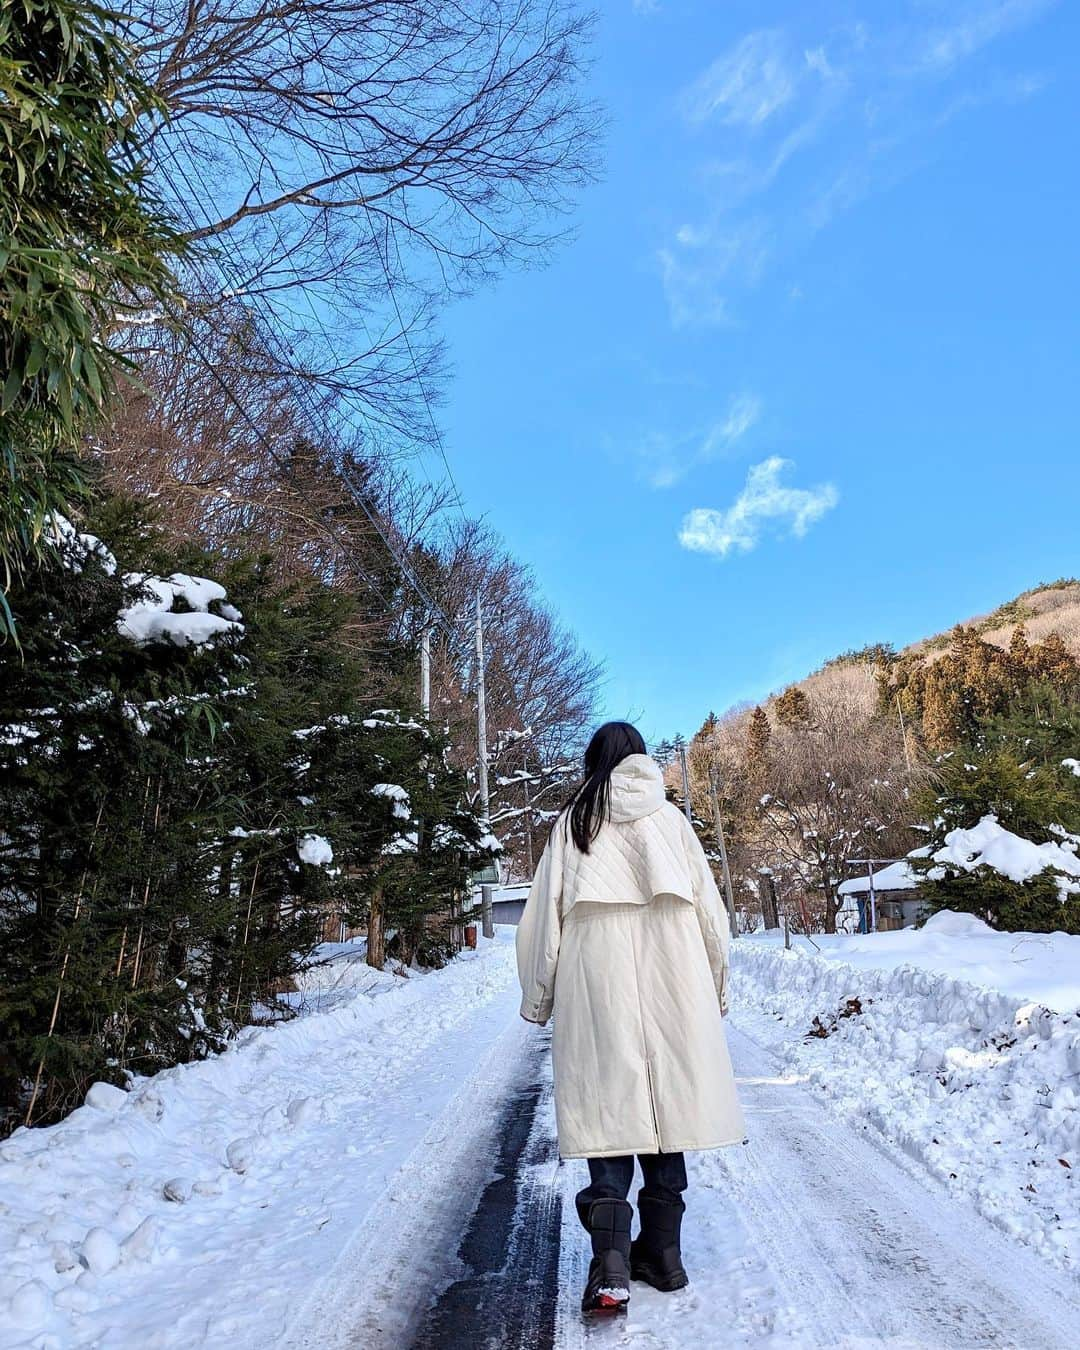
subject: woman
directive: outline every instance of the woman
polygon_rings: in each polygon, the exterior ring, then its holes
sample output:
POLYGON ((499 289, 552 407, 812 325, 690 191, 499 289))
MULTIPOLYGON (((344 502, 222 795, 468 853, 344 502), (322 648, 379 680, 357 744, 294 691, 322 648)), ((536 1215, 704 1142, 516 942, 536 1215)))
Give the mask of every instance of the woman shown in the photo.
POLYGON ((591 1183, 575 1197, 578 1214, 591 1239, 593 1255, 582 1303, 583 1312, 618 1311, 626 1306, 631 1276, 667 1293, 688 1284, 679 1246, 686 1175, 683 1151, 719 1147, 745 1139, 722 1020, 727 1008, 729 924, 701 845, 684 815, 666 800, 662 775, 633 725, 612 721, 595 732, 584 757, 585 778, 555 823, 532 885, 516 938, 523 1018, 542 1025, 556 1012, 552 1049, 560 1155, 588 1159, 591 1183), (638 1196, 640 1235, 631 1243, 632 1208, 628 1200, 636 1154, 645 1180, 638 1196))

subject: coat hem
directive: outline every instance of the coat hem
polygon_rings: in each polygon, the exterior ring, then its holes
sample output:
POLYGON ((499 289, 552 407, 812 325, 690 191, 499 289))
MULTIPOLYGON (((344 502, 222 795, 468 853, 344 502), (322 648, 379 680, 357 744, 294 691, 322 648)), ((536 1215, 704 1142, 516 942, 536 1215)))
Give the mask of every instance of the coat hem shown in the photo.
MULTIPOLYGON (((616 1157, 631 1155, 651 1155, 658 1152, 655 1138, 646 1143, 617 1148, 599 1150, 567 1151, 560 1149, 559 1156, 564 1159, 578 1159, 616 1157)), ((707 1151, 748 1143, 748 1137, 745 1133, 738 1136, 711 1143, 676 1143, 658 1151, 664 1153, 707 1151)))

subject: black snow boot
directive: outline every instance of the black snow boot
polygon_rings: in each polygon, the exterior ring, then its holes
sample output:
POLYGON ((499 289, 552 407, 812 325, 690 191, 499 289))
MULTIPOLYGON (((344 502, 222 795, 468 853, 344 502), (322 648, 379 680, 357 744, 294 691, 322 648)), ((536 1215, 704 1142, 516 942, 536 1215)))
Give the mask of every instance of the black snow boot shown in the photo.
POLYGON ((630 1255, 631 1274, 633 1279, 643 1281, 662 1292, 672 1292, 687 1287, 688 1277, 682 1262, 680 1244, 681 1224, 686 1205, 680 1200, 670 1201, 654 1198, 639 1192, 638 1207, 641 1225, 639 1236, 632 1243, 630 1255))
POLYGON ((629 1297, 629 1266, 632 1208, 628 1201, 607 1198, 591 1201, 581 1216, 591 1238, 593 1255, 581 1304, 583 1313, 617 1313, 625 1310, 629 1297))

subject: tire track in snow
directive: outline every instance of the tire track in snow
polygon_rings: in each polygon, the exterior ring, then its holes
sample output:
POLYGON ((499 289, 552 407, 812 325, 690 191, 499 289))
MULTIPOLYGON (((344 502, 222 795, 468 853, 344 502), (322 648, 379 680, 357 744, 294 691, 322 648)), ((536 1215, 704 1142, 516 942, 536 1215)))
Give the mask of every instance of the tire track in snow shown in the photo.
POLYGON ((1080 1332, 1075 1279, 1045 1265, 1029 1250, 1008 1240, 973 1211, 948 1196, 931 1178, 914 1175, 879 1141, 837 1119, 801 1085, 779 1075, 770 1053, 736 1028, 730 1028, 730 1042, 752 1138, 746 1149, 702 1156, 703 1167, 728 1194, 752 1245, 766 1260, 784 1297, 805 1322, 796 1343, 801 1347, 852 1347, 882 1344, 906 1350, 1007 1347, 1011 1350, 1060 1350, 1077 1344, 1080 1332))
POLYGON ((537 1037, 528 1054, 530 1079, 507 1105, 501 1121, 495 1176, 487 1185, 462 1237, 458 1254, 466 1272, 442 1291, 425 1315, 410 1350, 551 1350, 554 1340, 560 1241, 560 1197, 551 1180, 557 1157, 551 1122, 552 1094, 549 1031, 537 1037))
MULTIPOLYGON (((508 984, 507 991, 485 1006, 467 1028, 454 1025, 453 1034, 474 1040, 482 1033, 485 1050, 471 1075, 465 1078, 404 1163, 394 1173, 322 1278, 301 1292, 283 1335, 276 1342, 277 1350, 400 1350, 407 1345, 433 1294, 461 1270, 456 1254, 462 1231, 492 1173, 500 1106, 536 1074, 527 1060, 532 1029, 517 1017, 518 992, 508 984)), ((437 1057, 441 1048, 436 1040, 427 1053, 437 1057)), ((415 1067, 422 1076, 424 1063, 415 1067)))

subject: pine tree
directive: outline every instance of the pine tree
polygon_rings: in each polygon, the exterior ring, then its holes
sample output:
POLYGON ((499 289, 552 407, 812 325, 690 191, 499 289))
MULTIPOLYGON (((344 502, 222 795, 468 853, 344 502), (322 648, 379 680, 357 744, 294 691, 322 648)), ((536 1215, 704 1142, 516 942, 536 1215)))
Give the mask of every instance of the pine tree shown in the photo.
POLYGON ((747 772, 752 782, 759 783, 764 780, 768 770, 771 729, 768 717, 763 708, 759 705, 753 709, 747 730, 746 759, 747 772))
MULTIPOLYGON (((1066 694, 1050 685, 1031 685, 1009 710, 982 720, 973 738, 941 762, 934 787, 927 790, 922 804, 927 819, 934 821, 929 841, 932 853, 941 847, 950 829, 969 829, 991 813, 1002 827, 1037 844, 1060 840, 1061 832, 1080 837, 1080 778, 1071 770, 1076 747, 1080 742, 1080 681, 1066 694)), ((970 872, 939 868, 931 857, 916 866, 925 874, 919 889, 931 913, 944 907, 974 913, 1003 929, 1080 932, 1080 898, 1069 896, 1063 902, 1054 872, 1045 871, 1025 882, 1016 882, 984 865, 970 872)))
POLYGON ((811 711, 809 699, 803 690, 798 685, 792 685, 776 699, 774 706, 777 719, 782 725, 793 728, 807 725, 810 719, 811 711))

